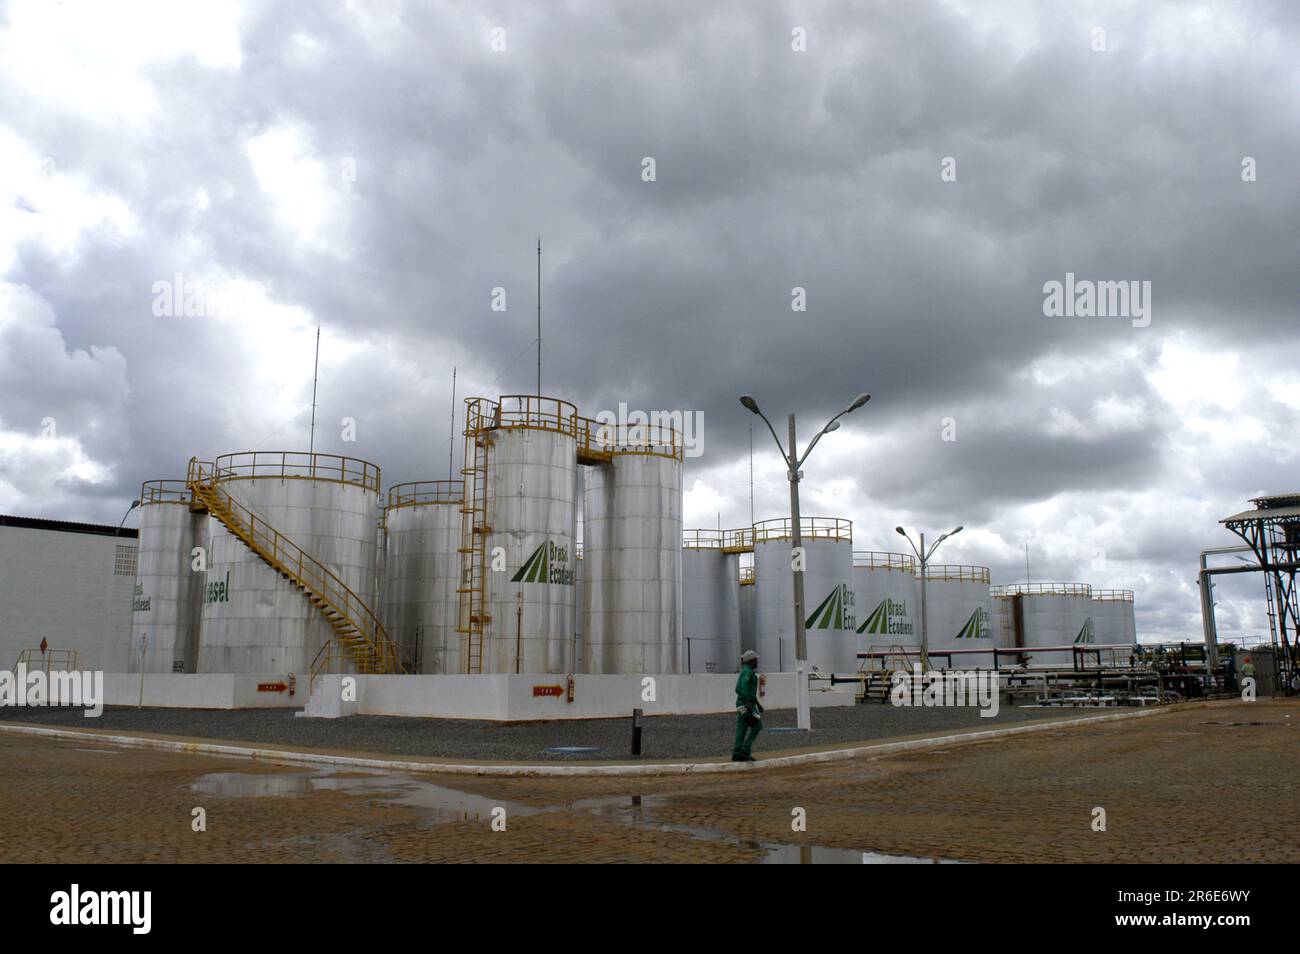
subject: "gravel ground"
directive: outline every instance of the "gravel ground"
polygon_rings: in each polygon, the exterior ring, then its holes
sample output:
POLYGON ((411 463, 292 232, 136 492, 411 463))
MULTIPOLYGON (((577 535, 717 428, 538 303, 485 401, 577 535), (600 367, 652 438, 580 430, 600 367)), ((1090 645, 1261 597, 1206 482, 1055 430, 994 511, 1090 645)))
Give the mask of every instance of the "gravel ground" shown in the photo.
MULTIPOLYGON (((111 731, 142 732, 220 740, 431 757, 494 760, 626 759, 630 756, 631 718, 515 723, 358 715, 336 720, 296 718, 290 709, 232 710, 106 708, 98 719, 86 719, 79 709, 0 709, 0 720, 111 731), (595 747, 595 752, 547 752, 552 747, 595 747)), ((876 703, 847 707, 813 709, 811 733, 771 731, 795 725, 794 710, 770 711, 754 749, 756 756, 765 751, 838 744, 961 728, 981 728, 1033 719, 1072 718, 1094 714, 1095 710, 1002 707, 995 718, 981 718, 974 708, 902 708, 876 703)), ((726 714, 655 716, 644 720, 642 756, 647 759, 675 759, 730 755, 736 717, 726 714)))

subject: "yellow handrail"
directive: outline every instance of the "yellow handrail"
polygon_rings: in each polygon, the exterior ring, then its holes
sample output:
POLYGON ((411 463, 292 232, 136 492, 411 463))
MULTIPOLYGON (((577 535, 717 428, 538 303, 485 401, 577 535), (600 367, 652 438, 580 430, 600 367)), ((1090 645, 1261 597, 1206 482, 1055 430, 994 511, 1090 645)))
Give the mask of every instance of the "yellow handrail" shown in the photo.
MULTIPOLYGON (((344 620, 364 645, 352 656, 362 672, 401 672, 401 667, 396 645, 387 635, 375 614, 335 573, 305 552, 302 548, 237 501, 221 487, 217 470, 207 471, 197 459, 191 459, 186 481, 193 492, 226 527, 275 569, 291 576, 344 620)), ((337 633, 347 626, 333 627, 337 633)))
POLYGON ((214 477, 223 480, 277 476, 282 478, 307 479, 336 482, 362 486, 377 493, 381 493, 381 473, 377 465, 360 459, 337 455, 307 452, 277 451, 246 451, 218 456, 214 464, 214 477))

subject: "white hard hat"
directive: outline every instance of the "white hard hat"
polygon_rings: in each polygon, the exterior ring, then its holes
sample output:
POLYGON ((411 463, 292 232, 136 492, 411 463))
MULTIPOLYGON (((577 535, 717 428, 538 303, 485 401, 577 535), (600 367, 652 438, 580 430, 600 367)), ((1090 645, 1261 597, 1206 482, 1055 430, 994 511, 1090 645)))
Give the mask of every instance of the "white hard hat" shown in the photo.
POLYGON ((759 658, 756 652, 752 650, 748 650, 742 654, 741 659, 742 662, 756 661, 759 658))

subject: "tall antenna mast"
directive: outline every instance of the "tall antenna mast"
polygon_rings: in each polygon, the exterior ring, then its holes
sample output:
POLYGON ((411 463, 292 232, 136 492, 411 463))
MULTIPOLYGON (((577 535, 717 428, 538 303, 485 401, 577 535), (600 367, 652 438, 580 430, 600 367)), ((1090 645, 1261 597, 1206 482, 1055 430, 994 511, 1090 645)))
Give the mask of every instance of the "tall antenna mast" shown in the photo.
POLYGON ((457 370, 455 366, 453 368, 453 381, 449 435, 449 481, 453 479, 453 457, 455 441, 456 379, 457 370))
POLYGON ((542 308, 541 303, 541 240, 539 234, 537 246, 537 396, 541 397, 541 372, 542 350, 541 317, 542 308))
POLYGON ((749 428, 750 450, 750 496, 751 526, 753 526, 755 517, 754 506, 754 487, 753 464, 753 427, 751 422, 749 428))
POLYGON ((317 401, 317 389, 319 362, 320 334, 321 330, 319 322, 316 337, 312 405, 309 447, 309 453, 314 453, 314 435, 317 401))
POLYGON ((1030 573, 1029 550, 1029 545, 1026 541, 1025 548, 1026 576, 1026 584, 1030 585, 1030 573))

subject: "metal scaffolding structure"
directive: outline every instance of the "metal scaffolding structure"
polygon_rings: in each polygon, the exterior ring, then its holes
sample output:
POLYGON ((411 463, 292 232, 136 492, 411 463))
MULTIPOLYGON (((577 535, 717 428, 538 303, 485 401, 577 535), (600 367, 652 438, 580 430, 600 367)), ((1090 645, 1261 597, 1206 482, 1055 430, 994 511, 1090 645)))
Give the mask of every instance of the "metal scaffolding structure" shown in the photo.
POLYGON ((1224 518, 1221 523, 1242 538, 1258 561, 1258 569, 1264 572, 1266 581, 1266 600, 1271 633, 1276 655, 1279 680, 1283 686, 1290 686, 1300 667, 1300 606, 1297 602, 1296 576, 1300 566, 1300 493, 1252 498, 1254 509, 1224 518))

